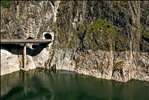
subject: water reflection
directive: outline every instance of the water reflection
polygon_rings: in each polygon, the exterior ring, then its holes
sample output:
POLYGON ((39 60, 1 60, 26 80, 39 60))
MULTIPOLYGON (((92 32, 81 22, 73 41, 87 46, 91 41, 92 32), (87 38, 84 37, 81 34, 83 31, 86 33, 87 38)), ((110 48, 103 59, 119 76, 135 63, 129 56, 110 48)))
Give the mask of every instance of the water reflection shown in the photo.
POLYGON ((1 77, 1 99, 4 100, 149 100, 149 83, 145 82, 135 81, 130 81, 126 83, 117 82, 113 81, 109 81, 100 79, 97 79, 93 77, 81 75, 77 74, 78 73, 63 71, 59 71, 55 72, 47 70, 32 70, 28 72, 17 72, 12 74, 6 75, 1 77))

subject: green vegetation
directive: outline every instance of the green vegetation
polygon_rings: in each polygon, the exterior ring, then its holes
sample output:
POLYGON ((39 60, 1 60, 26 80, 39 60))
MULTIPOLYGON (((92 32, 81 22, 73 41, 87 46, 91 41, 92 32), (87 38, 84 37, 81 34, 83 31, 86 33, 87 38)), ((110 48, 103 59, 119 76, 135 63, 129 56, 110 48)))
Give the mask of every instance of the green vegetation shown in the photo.
POLYGON ((147 45, 145 46, 149 47, 149 31, 147 31, 142 34, 142 39, 146 41, 145 43, 142 41, 140 41, 140 45, 147 45))
POLYGON ((70 38, 70 31, 69 27, 70 29, 69 24, 65 23, 67 24, 62 25, 65 27, 59 28, 57 29, 58 33, 57 38, 59 42, 61 45, 59 45, 63 48, 69 47, 68 46, 70 41, 69 36, 70 38))
POLYGON ((128 0, 120 0, 120 4, 121 6, 125 6, 128 0))
POLYGON ((82 22, 77 25, 77 29, 75 29, 71 30, 69 26, 71 26, 65 21, 64 21, 60 18, 58 18, 57 24, 61 26, 62 24, 63 26, 58 29, 58 33, 57 38, 59 42, 60 43, 62 48, 74 48, 74 44, 75 46, 77 42, 77 39, 82 39, 80 40, 84 42, 82 42, 85 47, 89 49, 93 49, 95 50, 100 49, 108 51, 112 49, 113 50, 117 50, 124 51, 126 46, 126 40, 124 36, 119 33, 116 32, 115 28, 111 23, 106 20, 104 20, 100 19, 96 20, 87 26, 82 22))
POLYGON ((85 27, 84 23, 81 23, 77 26, 80 28, 85 28, 85 27))
POLYGON ((149 40, 149 31, 148 31, 144 33, 143 36, 145 38, 149 40))
POLYGON ((64 31, 67 32, 69 31, 69 26, 70 25, 66 24, 64 26, 64 31))
POLYGON ((73 30, 72 33, 73 33, 70 40, 68 44, 68 48, 74 48, 74 47, 76 44, 76 40, 78 35, 78 31, 77 30, 73 30))
POLYGON ((95 46, 104 50, 109 50, 111 45, 112 46, 114 45, 114 41, 116 37, 115 33, 116 34, 115 30, 112 25, 113 24, 111 24, 107 21, 105 20, 99 19, 97 20, 92 23, 88 25, 86 38, 89 43, 93 45, 94 48, 95 46), (97 40, 101 41, 100 46, 98 42, 98 45, 96 40, 97 40))
POLYGON ((10 6, 10 4, 8 0, 2 0, 1 3, 3 8, 9 8, 10 6))
POLYGON ((126 40, 124 36, 119 33, 117 33, 114 27, 111 23, 106 20, 99 19, 95 21, 88 25, 86 36, 86 41, 90 42, 88 43, 91 44, 93 48, 98 47, 97 49, 99 49, 99 48, 103 50, 111 50, 109 49, 122 51, 126 50, 126 40))
POLYGON ((115 64, 115 61, 113 67, 114 65, 114 69, 118 70, 122 70, 124 66, 125 62, 124 61, 121 61, 117 62, 115 64))
POLYGON ((77 29, 75 29, 71 31, 72 33, 71 38, 68 45, 69 48, 75 48, 73 47, 77 44, 76 43, 78 37, 82 37, 82 35, 83 35, 86 28, 87 27, 83 24, 85 23, 79 23, 77 29))
POLYGON ((149 47, 149 31, 145 31, 147 32, 141 32, 143 33, 142 36, 142 41, 140 41, 140 44, 141 50, 146 51, 149 47))
POLYGON ((64 41, 64 37, 63 39, 64 33, 62 30, 58 29, 58 34, 59 34, 57 38, 58 38, 58 40, 60 43, 61 45, 64 41))
POLYGON ((116 48, 120 51, 125 51, 126 50, 125 46, 126 48, 126 38, 123 36, 117 33, 115 36, 115 44, 119 44, 119 47, 116 48))
POLYGON ((112 26, 108 21, 99 19, 96 21, 95 21, 89 25, 88 26, 87 32, 91 32, 91 31, 95 33, 97 33, 101 31, 102 29, 104 31, 108 29, 108 28, 111 29, 112 29, 112 26))

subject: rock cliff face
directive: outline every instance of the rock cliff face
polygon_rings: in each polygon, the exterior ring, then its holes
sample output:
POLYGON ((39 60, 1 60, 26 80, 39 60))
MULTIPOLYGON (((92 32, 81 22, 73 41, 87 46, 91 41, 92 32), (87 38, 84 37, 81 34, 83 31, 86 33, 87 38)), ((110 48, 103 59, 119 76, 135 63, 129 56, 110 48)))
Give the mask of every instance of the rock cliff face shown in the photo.
MULTIPOLYGON (((1 38, 7 38, 5 39, 16 38, 25 39, 29 37, 35 38, 41 38, 43 32, 48 31, 54 31, 54 42, 52 46, 49 50, 42 51, 45 55, 39 54, 40 56, 29 57, 33 60, 29 63, 35 62, 33 64, 47 67, 50 68, 56 67, 58 69, 77 71, 79 73, 91 75, 99 78, 112 79, 119 81, 125 82, 132 79, 144 80, 149 82, 149 1, 98 1, 93 1, 27 1, 9 1, 1 2, 1 38), (40 65, 40 60, 42 63, 40 65)), ((3 69, 5 66, 3 61, 1 65, 3 69)))

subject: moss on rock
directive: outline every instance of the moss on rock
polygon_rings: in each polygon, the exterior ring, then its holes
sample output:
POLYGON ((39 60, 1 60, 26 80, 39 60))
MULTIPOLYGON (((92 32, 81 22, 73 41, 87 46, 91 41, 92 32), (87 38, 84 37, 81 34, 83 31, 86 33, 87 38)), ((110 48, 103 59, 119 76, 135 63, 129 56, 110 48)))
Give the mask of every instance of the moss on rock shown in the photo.
POLYGON ((3 8, 9 8, 10 6, 10 4, 8 0, 2 0, 1 2, 3 3, 1 3, 3 8))
POLYGON ((143 34, 143 35, 145 38, 149 39, 149 31, 148 31, 143 34))
POLYGON ((90 48, 101 49, 106 50, 110 50, 110 48, 113 44, 112 45, 112 41, 114 41, 115 37, 115 33, 116 33, 114 28, 111 23, 110 23, 106 20, 99 19, 95 21, 88 25, 87 29, 86 40, 87 42, 88 40, 89 44, 93 45, 89 47, 92 47, 90 48))
POLYGON ((125 64, 125 62, 124 61, 120 61, 118 62, 114 62, 113 68, 116 70, 122 70, 125 64))

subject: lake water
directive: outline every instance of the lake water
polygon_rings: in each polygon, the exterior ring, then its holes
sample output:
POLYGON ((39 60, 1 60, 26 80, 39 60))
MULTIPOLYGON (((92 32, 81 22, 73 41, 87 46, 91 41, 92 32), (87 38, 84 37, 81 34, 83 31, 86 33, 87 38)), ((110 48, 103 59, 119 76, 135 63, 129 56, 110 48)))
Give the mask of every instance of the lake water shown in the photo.
POLYGON ((3 76, 1 76, 1 100, 149 100, 149 83, 140 81, 133 80, 126 83, 123 83, 114 81, 99 79, 89 76, 81 75, 74 72, 62 71, 58 71, 54 72, 54 71, 35 69, 37 70, 32 70, 28 72, 17 72, 3 76))

